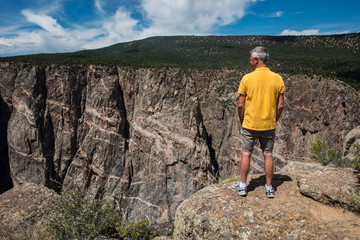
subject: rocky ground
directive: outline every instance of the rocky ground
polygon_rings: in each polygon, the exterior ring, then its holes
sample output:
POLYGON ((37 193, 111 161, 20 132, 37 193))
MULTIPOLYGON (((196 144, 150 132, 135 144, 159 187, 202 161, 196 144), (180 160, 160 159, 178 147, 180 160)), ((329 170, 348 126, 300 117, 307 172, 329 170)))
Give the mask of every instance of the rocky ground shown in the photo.
MULTIPOLYGON (((274 199, 268 199, 265 194, 264 189, 265 180, 264 175, 249 175, 249 194, 245 197, 241 197, 229 188, 235 182, 224 184, 213 184, 197 192, 184 201, 176 211, 175 228, 173 237, 158 237, 157 239, 256 239, 360 239, 360 216, 353 212, 346 210, 354 203, 349 194, 358 184, 358 176, 352 169, 342 169, 322 166, 316 163, 310 163, 292 162, 274 176, 273 184, 276 190, 274 199)), ((26 183, 16 187, 0 195, 0 239, 49 239, 49 234, 45 229, 46 217, 43 212, 57 196, 55 192, 40 185, 26 183)))
POLYGON ((293 163, 289 164, 284 170, 275 174, 273 183, 276 189, 274 199, 267 199, 264 189, 265 179, 263 175, 251 175, 249 185, 249 192, 247 197, 241 197, 230 189, 231 183, 222 185, 218 184, 207 187, 196 193, 182 203, 177 211, 175 225, 174 239, 360 239, 360 216, 341 207, 348 204, 350 200, 348 194, 358 183, 357 175, 351 170, 339 169, 324 167, 315 163, 293 163))

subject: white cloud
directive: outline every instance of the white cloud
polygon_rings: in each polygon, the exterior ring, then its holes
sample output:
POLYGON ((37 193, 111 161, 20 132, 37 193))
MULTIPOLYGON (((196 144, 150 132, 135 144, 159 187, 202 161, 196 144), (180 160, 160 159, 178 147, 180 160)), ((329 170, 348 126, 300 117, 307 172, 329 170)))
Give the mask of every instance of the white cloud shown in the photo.
POLYGON ((104 12, 103 8, 103 4, 102 0, 95 0, 94 4, 95 4, 96 9, 101 12, 104 12))
POLYGON ((295 36, 304 35, 320 35, 320 31, 316 29, 312 29, 300 31, 291 30, 287 29, 286 29, 282 31, 280 35, 297 35, 295 36))
POLYGON ((245 0, 225 0, 221 1, 213 0, 175 0, 171 1, 165 0, 142 0, 141 5, 144 11, 146 17, 149 21, 151 25, 149 30, 163 31, 164 34, 172 34, 176 32, 179 34, 191 34, 208 33, 215 27, 229 24, 235 22, 243 17, 247 1, 245 0))
POLYGON ((274 18, 281 17, 285 14, 284 13, 283 11, 279 11, 271 13, 259 14, 254 13, 252 14, 259 17, 268 18, 274 18))
POLYGON ((214 32, 218 27, 234 23, 240 20, 245 14, 246 6, 260 0, 171 0, 139 0, 138 5, 134 9, 138 10, 135 15, 124 7, 118 7, 116 12, 111 15, 105 11, 106 0, 93 0, 93 7, 97 10, 98 16, 94 16, 92 22, 82 23, 71 23, 66 27, 54 16, 60 16, 62 20, 66 17, 62 1, 56 1, 53 7, 49 6, 48 11, 44 11, 45 7, 37 10, 29 9, 25 9, 21 11, 27 22, 21 26, 17 26, 7 32, 2 32, 0 36, 0 55, 26 54, 44 52, 64 52, 103 47, 116 43, 134 40, 152 36, 177 35, 181 35, 190 34, 195 35, 210 34, 214 32), (27 26, 26 30, 23 26, 27 26))
POLYGON ((52 33, 57 36, 61 36, 66 35, 66 33, 62 27, 62 26, 58 24, 56 19, 53 18, 46 15, 42 15, 36 14, 33 12, 29 10, 21 10, 22 14, 26 17, 28 21, 37 25, 41 27, 45 30, 50 33, 52 33))
POLYGON ((277 12, 276 12, 271 16, 276 17, 282 17, 284 13, 283 11, 279 11, 277 12))
POLYGON ((84 44, 104 33, 103 29, 77 27, 76 29, 68 29, 64 28, 52 17, 42 14, 37 14, 29 10, 23 10, 22 13, 26 18, 29 23, 32 23, 41 28, 34 28, 30 31, 23 29, 19 31, 19 27, 13 28, 1 28, 1 30, 7 30, 2 32, 5 36, 0 38, 0 55, 9 55, 37 53, 56 52, 66 52, 84 49, 84 44))
POLYGON ((104 47, 109 45, 123 41, 129 41, 137 38, 139 34, 135 29, 136 25, 138 24, 138 20, 136 20, 131 17, 131 13, 127 11, 123 8, 119 8, 116 12, 114 16, 113 16, 108 20, 103 23, 102 27, 103 37, 85 43, 82 47, 87 49, 104 47))
POLYGON ((296 36, 307 35, 326 35, 343 34, 347 34, 351 32, 349 30, 339 31, 338 31, 320 32, 320 31, 316 29, 312 29, 300 31, 290 30, 286 29, 282 31, 280 35, 284 36, 285 35, 292 35, 296 36))

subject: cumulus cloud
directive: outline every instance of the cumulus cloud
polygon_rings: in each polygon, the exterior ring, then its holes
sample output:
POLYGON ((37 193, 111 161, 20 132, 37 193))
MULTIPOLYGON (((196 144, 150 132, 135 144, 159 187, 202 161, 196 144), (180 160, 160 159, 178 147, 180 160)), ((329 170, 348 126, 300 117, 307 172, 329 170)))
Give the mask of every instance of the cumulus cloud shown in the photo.
POLYGON ((302 31, 298 31, 286 29, 281 32, 281 35, 294 35, 298 36, 303 35, 320 35, 320 34, 319 30, 315 29, 304 30, 302 31))
POLYGON ((182 33, 205 33, 210 31, 217 26, 221 26, 233 23, 244 16, 244 12, 247 2, 246 0, 225 0, 221 1, 213 0, 175 0, 171 1, 163 0, 142 0, 141 5, 145 13, 145 16, 150 23, 152 28, 156 29, 165 33, 169 32, 171 33, 175 32, 182 33))
POLYGON ((102 37, 97 38, 89 41, 82 46, 82 47, 87 49, 104 47, 109 45, 123 41, 128 41, 138 38, 139 32, 135 28, 138 23, 138 20, 133 19, 130 12, 126 11, 125 9, 121 7, 116 11, 115 15, 108 20, 104 21, 102 25, 102 37))
MULTIPOLYGON (((69 23, 66 27, 54 16, 62 16, 61 20, 66 19, 63 6, 49 7, 50 11, 26 9, 20 11, 26 20, 26 25, 32 24, 32 28, 29 27, 25 28, 20 27, 7 33, 2 33, 2 37, 0 37, 0 55, 13 54, 24 54, 40 52, 62 52, 104 47, 116 43, 139 39, 151 36, 178 35, 190 34, 195 35, 210 34, 214 32, 218 27, 234 23, 244 17, 246 8, 250 4, 258 0, 174 0, 170 1, 166 0, 138 0, 138 5, 133 8, 139 11, 135 14, 127 9, 123 6, 119 6, 114 13, 105 12, 105 6, 111 4, 103 0, 93 0, 93 8, 100 15, 95 17, 92 22, 77 25, 69 23), (56 13, 57 8, 62 13, 56 13), (107 14, 110 17, 104 18, 107 14)), ((56 1, 57 5, 62 1, 56 1)), ((278 15, 283 14, 279 11, 278 15)))

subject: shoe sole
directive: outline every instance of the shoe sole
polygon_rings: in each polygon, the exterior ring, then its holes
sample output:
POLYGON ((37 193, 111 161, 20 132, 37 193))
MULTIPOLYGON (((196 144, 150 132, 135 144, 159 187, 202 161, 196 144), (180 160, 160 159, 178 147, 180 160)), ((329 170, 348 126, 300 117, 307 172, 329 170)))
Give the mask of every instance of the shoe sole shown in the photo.
POLYGON ((274 194, 269 195, 267 194, 265 195, 269 198, 274 198, 274 194))
POLYGON ((240 195, 241 196, 246 196, 247 194, 247 192, 243 193, 240 193, 240 192, 236 190, 231 187, 230 187, 232 191, 233 191, 240 195))

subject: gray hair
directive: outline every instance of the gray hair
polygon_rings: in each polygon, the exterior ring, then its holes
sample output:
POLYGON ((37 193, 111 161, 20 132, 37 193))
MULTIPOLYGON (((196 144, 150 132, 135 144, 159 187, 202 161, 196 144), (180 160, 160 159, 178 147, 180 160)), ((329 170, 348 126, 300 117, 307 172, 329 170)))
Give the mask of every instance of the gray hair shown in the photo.
POLYGON ((259 46, 255 48, 250 51, 250 55, 251 53, 253 58, 257 58, 261 61, 266 64, 267 61, 269 57, 269 53, 267 49, 265 47, 259 46))

